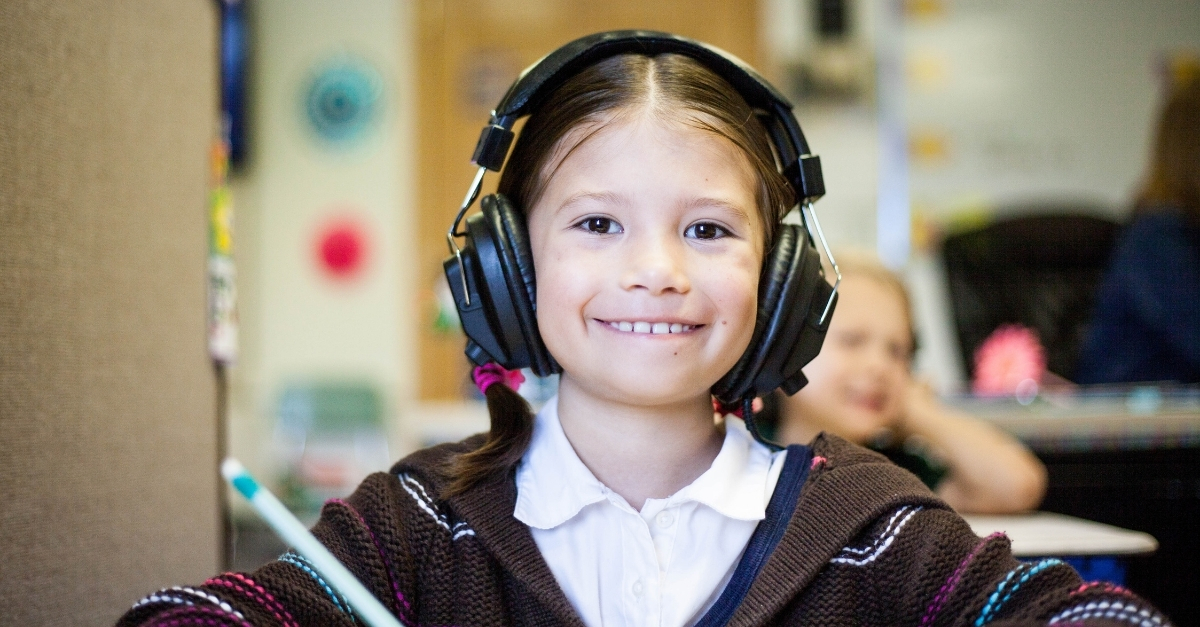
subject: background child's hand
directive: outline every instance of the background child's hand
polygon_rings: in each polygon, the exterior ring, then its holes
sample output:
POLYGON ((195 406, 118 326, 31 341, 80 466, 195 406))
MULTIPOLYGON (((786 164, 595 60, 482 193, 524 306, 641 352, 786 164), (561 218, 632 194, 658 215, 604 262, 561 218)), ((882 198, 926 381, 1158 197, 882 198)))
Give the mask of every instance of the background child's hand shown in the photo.
POLYGON ((1035 508, 1040 502, 1045 491, 1046 477, 1044 466, 1023 444, 990 423, 965 414, 943 404, 927 382, 913 379, 908 382, 904 400, 902 424, 897 426, 902 438, 920 436, 949 468, 949 474, 935 491, 958 511, 971 513, 1007 513, 1035 508))
POLYGON ((942 407, 936 393, 926 380, 913 377, 909 377, 905 385, 902 410, 897 420, 895 427, 901 435, 924 434, 936 428, 942 407))

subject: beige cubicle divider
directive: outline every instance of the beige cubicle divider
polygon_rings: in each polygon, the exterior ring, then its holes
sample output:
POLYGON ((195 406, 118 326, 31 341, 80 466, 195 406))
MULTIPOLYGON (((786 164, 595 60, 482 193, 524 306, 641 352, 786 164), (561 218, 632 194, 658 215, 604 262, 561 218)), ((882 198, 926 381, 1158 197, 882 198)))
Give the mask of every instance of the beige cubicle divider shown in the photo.
POLYGON ((132 3, 87 0, 66 2, 0 2, 0 623, 11 625, 110 625, 139 597, 167 584, 203 581, 218 569, 216 381, 206 350, 206 206, 209 148, 218 128, 217 40, 218 4, 210 0, 160 0, 132 3))

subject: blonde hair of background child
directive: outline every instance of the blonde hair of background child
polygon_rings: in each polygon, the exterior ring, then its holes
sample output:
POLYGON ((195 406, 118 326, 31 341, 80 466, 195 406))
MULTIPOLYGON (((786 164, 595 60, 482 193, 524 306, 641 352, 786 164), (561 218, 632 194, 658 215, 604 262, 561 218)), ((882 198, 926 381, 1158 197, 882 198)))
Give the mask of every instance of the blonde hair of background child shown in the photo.
MULTIPOLYGON (((843 279, 849 276, 859 276, 869 278, 894 291, 899 299, 906 316, 910 330, 914 325, 913 311, 908 290, 899 274, 885 266, 876 254, 868 249, 852 247, 833 251, 843 279)), ((823 264, 828 276, 832 271, 828 260, 823 258, 823 264)), ((910 351, 915 349, 915 331, 910 338, 910 351)))

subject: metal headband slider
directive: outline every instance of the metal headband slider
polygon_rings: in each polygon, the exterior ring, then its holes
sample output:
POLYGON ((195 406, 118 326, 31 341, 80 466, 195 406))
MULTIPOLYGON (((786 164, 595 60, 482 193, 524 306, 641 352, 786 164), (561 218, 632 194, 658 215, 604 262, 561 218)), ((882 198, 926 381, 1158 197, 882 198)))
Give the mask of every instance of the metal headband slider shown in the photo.
POLYGON ((483 178, 486 171, 486 167, 480 167, 477 172, 458 212, 446 235, 448 246, 457 259, 464 294, 468 307, 471 303, 466 277, 466 271, 462 259, 461 250, 454 238, 467 235, 457 230, 465 214, 477 198, 481 190, 483 178))
POLYGON ((802 204, 802 211, 806 210, 809 218, 805 223, 811 239, 814 235, 815 227, 815 236, 822 246, 836 277, 831 294, 825 306, 818 324, 823 326, 826 322, 831 311, 842 277, 839 267, 827 242, 812 205, 811 200, 802 204))

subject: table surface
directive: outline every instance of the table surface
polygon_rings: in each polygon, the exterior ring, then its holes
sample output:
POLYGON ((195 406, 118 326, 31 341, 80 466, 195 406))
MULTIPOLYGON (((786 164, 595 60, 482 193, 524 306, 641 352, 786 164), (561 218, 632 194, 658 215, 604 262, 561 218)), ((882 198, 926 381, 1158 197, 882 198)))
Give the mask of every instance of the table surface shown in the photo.
POLYGON ((1068 392, 1049 392, 1023 403, 1011 398, 948 397, 945 402, 974 416, 991 422, 1040 451, 1067 451, 1184 448, 1200 446, 1200 386, 1120 386, 1080 387, 1068 392))
POLYGON ((1011 540, 1013 553, 1018 557, 1054 556, 1129 555, 1154 553, 1158 546, 1156 539, 1149 534, 1064 515, 1046 512, 1034 512, 1026 514, 996 516, 974 515, 964 516, 976 534, 982 537, 998 531, 1006 533, 1011 540))

